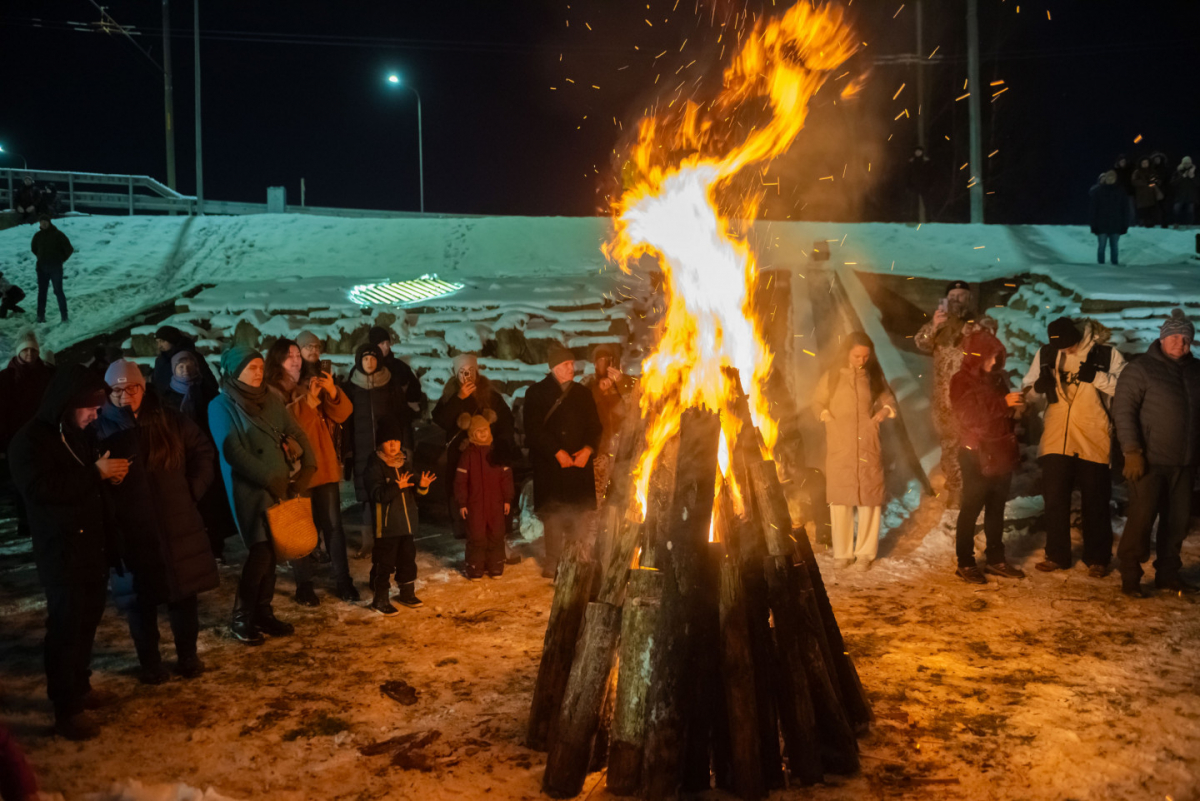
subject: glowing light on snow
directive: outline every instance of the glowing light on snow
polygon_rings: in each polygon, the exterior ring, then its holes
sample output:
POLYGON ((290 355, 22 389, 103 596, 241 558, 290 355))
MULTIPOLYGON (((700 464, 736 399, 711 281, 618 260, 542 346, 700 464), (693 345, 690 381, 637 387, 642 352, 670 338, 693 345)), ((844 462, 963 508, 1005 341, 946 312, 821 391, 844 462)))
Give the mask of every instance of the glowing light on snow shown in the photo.
POLYGON ((447 296, 463 288, 463 284, 443 281, 434 276, 424 276, 419 279, 399 282, 359 285, 352 288, 349 293, 349 299, 362 306, 387 305, 402 305, 447 296))

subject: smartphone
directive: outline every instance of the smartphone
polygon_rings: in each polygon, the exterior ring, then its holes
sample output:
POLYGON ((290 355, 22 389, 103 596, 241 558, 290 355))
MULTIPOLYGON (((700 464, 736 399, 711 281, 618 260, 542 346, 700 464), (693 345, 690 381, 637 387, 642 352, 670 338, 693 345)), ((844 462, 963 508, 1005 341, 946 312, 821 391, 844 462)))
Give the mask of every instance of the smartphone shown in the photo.
POLYGON ((332 361, 328 359, 322 359, 319 364, 322 372, 328 373, 332 375, 333 368, 332 361))
POLYGON ((939 301, 938 310, 944 313, 948 312, 948 298, 943 298, 939 301))

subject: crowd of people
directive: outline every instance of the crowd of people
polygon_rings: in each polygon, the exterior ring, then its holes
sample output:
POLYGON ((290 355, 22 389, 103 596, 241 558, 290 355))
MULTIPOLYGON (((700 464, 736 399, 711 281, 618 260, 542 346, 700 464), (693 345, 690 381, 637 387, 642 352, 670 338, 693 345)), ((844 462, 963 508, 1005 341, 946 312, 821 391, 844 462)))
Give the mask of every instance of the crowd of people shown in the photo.
POLYGON ((1118 240, 1133 225, 1148 227, 1189 227, 1195 224, 1197 203, 1200 199, 1200 185, 1197 181, 1196 166, 1190 156, 1184 156, 1176 167, 1172 168, 1168 159, 1162 152, 1139 158, 1135 164, 1123 155, 1118 156, 1112 168, 1102 173, 1090 191, 1090 226, 1098 241, 1098 263, 1104 264, 1106 249, 1110 252, 1110 264, 1119 264, 1118 240))
MULTIPOLYGON (((0 372, 0 440, 15 489, 19 524, 32 538, 34 557, 47 602, 46 673, 58 733, 72 739, 90 739, 99 731, 89 711, 114 700, 89 682, 92 645, 109 596, 127 621, 142 683, 159 684, 170 678, 160 651, 158 617, 163 606, 174 637, 175 673, 189 679, 206 671, 198 652, 200 594, 218 587, 228 537, 238 534, 246 548, 229 623, 231 637, 250 646, 294 633, 294 625, 275 615, 277 556, 267 510, 293 497, 309 497, 320 544, 310 554, 290 561, 297 605, 318 606, 317 576, 327 569, 335 597, 352 605, 362 600, 352 577, 342 513, 341 482, 351 480, 362 512, 363 538, 359 556, 371 556, 367 607, 388 617, 400 614, 394 603, 416 608, 418 501, 439 478, 445 483, 449 517, 466 543, 464 574, 469 579, 500 578, 509 560, 506 543, 517 501, 513 469, 522 457, 513 413, 472 354, 460 354, 431 419, 445 433, 445 455, 438 465, 414 465, 414 423, 427 409, 419 378, 391 349, 391 332, 376 326, 356 352, 353 370, 340 382, 322 353, 322 340, 310 332, 274 341, 265 353, 237 344, 221 353, 219 378, 188 335, 170 325, 156 331, 158 354, 148 380, 137 363, 124 359, 54 367, 42 360, 35 335, 22 335, 8 368, 0 372)), ((632 397, 629 378, 619 371, 616 350, 602 345, 595 350, 596 375, 576 382, 575 355, 560 345, 550 348, 546 376, 526 396, 523 431, 533 468, 534 504, 546 530, 545 575, 551 577, 565 541, 582 536, 605 489, 614 433, 632 397)))

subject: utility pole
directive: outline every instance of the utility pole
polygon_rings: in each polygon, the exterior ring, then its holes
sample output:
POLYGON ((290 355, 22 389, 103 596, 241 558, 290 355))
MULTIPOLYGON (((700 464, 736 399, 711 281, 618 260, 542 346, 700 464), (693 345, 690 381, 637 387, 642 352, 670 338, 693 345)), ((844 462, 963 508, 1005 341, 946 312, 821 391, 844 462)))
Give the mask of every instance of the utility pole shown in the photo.
POLYGON ((977 0, 967 0, 968 67, 969 111, 969 159, 972 181, 969 191, 970 195, 971 223, 984 223, 984 192, 982 148, 981 141, 981 117, 980 98, 982 91, 980 82, 978 16, 977 0))
POLYGON ((163 24, 163 60, 165 115, 166 151, 167 159, 167 184, 172 190, 176 190, 176 172, 173 93, 173 80, 171 50, 169 0, 162 0, 163 24))
MULTIPOLYGON (((922 150, 922 156, 927 159, 926 128, 923 113, 923 109, 925 94, 924 90, 925 66, 923 59, 924 48, 923 39, 923 7, 922 0, 916 0, 915 8, 916 30, 916 75, 918 108, 917 115, 917 125, 918 145, 922 150)), ((927 212, 923 194, 918 193, 918 222, 922 224, 927 222, 927 212)))
POLYGON ((197 214, 203 214, 204 195, 203 189, 202 135, 201 112, 201 74, 200 51, 199 0, 194 0, 194 58, 195 130, 195 154, 197 214))

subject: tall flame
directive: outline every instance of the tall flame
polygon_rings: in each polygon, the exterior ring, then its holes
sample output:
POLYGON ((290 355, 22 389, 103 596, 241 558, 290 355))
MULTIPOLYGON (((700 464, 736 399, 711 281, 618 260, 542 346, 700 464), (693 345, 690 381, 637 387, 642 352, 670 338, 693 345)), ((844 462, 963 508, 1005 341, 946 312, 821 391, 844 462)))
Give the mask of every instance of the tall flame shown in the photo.
MULTIPOLYGON (((647 419, 646 448, 637 469, 636 491, 644 512, 650 470, 668 440, 678 431, 683 410, 700 405, 722 413, 722 449, 735 443, 740 422, 734 408, 741 394, 726 369, 735 367, 742 380, 751 379, 748 392, 751 417, 771 449, 778 433, 763 391, 773 361, 749 302, 758 270, 755 258, 743 235, 757 215, 762 190, 739 194, 733 184, 741 171, 783 155, 804 126, 810 99, 859 46, 839 7, 800 2, 778 18, 759 20, 723 74, 723 88, 710 103, 672 103, 641 120, 627 171, 633 180, 614 207, 614 235, 604 247, 605 255, 628 272, 631 261, 648 254, 656 258, 667 280, 668 302, 658 343, 643 364, 642 416, 647 419)), ((728 471, 728 453, 721 460, 722 473, 728 471)))

